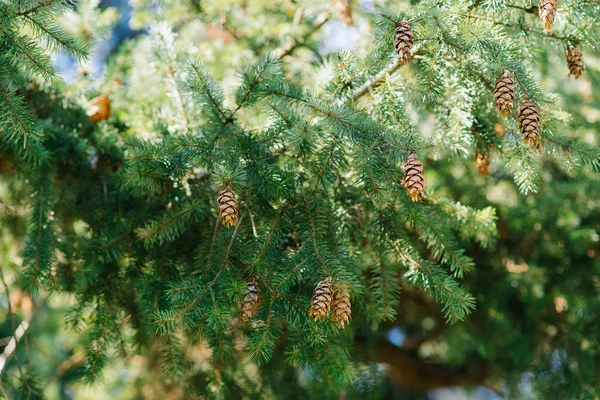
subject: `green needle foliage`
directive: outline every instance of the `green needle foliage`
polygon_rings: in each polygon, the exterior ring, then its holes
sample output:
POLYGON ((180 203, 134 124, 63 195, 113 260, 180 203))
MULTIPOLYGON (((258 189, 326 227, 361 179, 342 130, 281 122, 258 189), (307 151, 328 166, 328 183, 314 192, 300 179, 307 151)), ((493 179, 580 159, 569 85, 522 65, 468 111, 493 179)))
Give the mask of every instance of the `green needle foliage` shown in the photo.
POLYGON ((2 281, 8 299, 0 337, 14 338, 16 348, 5 345, 0 371, 2 394, 9 398, 62 398, 68 388, 86 393, 87 383, 126 398, 416 398, 429 390, 453 386, 483 386, 508 398, 597 398, 600 391, 599 368, 600 258, 599 243, 600 93, 596 89, 600 83, 600 5, 592 1, 561 1, 552 31, 545 33, 531 3, 497 1, 389 1, 384 9, 351 2, 359 28, 344 27, 328 2, 315 1, 135 1, 131 26, 145 32, 121 44, 110 56, 101 82, 85 71, 87 56, 115 18, 113 9, 101 11, 96 1, 20 1, 0 2, 0 186, 2 281), (494 85, 505 68, 515 76, 516 107, 527 97, 541 109, 541 151, 526 146, 514 114, 503 120, 492 106, 494 85), (352 304, 352 320, 343 329, 328 317, 315 320, 309 316, 315 285, 330 276, 334 287, 348 287, 352 304), (423 162, 426 180, 424 200, 413 203, 403 184, 403 165, 412 152, 423 162), (395 29, 402 19, 410 22, 414 38, 413 61, 404 66, 393 52, 395 29), (355 50, 328 53, 321 48, 330 29, 355 30, 355 50), (227 186, 237 195, 237 225, 222 225, 216 195, 227 186), (69 84, 59 79, 51 57, 58 52, 84 64, 78 79, 69 84), (568 78, 564 53, 568 45, 579 45, 588 69, 578 82, 568 78), (260 291, 257 311, 247 325, 237 317, 251 277, 260 291), (112 109, 99 121, 90 120, 91 98, 107 95, 112 109), (491 157, 490 176, 478 176, 472 159, 477 150, 491 157), (387 332, 400 328, 407 338, 401 343, 389 343, 387 332), (116 381, 114 372, 125 368, 128 376, 116 381))

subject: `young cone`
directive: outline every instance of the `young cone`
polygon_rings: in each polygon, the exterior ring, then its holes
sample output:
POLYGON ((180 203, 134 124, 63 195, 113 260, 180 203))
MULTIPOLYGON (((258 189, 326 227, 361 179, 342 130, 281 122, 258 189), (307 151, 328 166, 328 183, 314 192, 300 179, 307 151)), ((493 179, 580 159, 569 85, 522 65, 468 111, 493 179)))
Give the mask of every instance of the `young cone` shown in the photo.
POLYGON ((542 23, 545 31, 549 31, 554 20, 555 15, 557 8, 557 0, 540 0, 539 7, 539 16, 542 23))
POLYGON ((403 19, 396 28, 396 34, 395 32, 394 42, 395 50, 402 63, 407 64, 410 62, 412 56, 411 52, 413 45, 413 33, 409 22, 403 19))
POLYGON ((231 186, 229 185, 219 191, 218 196, 218 202, 219 214, 221 221, 224 226, 234 226, 237 224, 238 216, 238 206, 236 196, 231 186))
POLYGON ((510 72, 505 69, 497 81, 494 90, 494 107, 500 112, 503 117, 507 117, 513 107, 515 98, 515 89, 514 80, 510 72))
POLYGON ((351 0, 334 0, 334 4, 339 14, 341 21, 350 26, 354 24, 354 14, 352 9, 351 0))
POLYGON ((337 289, 335 293, 334 298, 332 305, 332 320, 337 323, 344 329, 344 326, 349 320, 351 316, 351 306, 349 293, 347 287, 343 286, 337 289))
POLYGON ((407 188, 407 192, 413 201, 419 201, 425 197, 424 192, 424 188, 425 182, 423 165, 416 155, 417 154, 411 152, 404 164, 404 176, 401 183, 407 188))
POLYGON ((575 80, 580 77, 585 70, 585 66, 583 62, 583 56, 581 50, 576 46, 569 46, 566 54, 566 58, 570 72, 568 76, 573 76, 575 80))
POLYGON ((312 298, 312 305, 309 312, 309 316, 314 316, 315 319, 318 319, 324 316, 329 311, 333 297, 333 286, 332 288, 333 278, 329 277, 319 282, 314 291, 312 298))
POLYGON ((541 136, 540 129, 540 122, 539 112, 537 106, 526 97, 521 104, 518 111, 518 120, 525 144, 526 143, 534 149, 540 149, 540 140, 541 136))
POLYGON ((477 149, 475 153, 474 160, 475 158, 475 164, 478 170, 478 173, 483 176, 487 176, 489 173, 489 162, 490 164, 489 155, 484 153, 480 151, 482 150, 477 149))
POLYGON ((252 317, 256 314, 258 307, 258 303, 260 292, 256 284, 255 280, 252 278, 247 281, 247 287, 246 292, 242 301, 240 305, 240 319, 245 323, 249 322, 252 317))

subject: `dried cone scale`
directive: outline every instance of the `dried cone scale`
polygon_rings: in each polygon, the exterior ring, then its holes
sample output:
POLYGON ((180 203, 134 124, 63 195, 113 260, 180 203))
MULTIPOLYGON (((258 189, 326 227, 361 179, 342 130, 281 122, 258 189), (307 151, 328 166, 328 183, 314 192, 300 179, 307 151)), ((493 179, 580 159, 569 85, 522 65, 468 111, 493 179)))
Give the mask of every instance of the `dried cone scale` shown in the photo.
POLYGON ((407 64, 410 62, 412 56, 411 53, 413 45, 413 33, 409 22, 403 19, 397 27, 394 39, 394 44, 395 50, 398 56, 402 63, 407 64))
POLYGON ((344 326, 349 320, 351 316, 351 306, 349 292, 347 287, 343 286, 336 289, 332 305, 332 317, 333 321, 339 324, 343 329, 344 326))
POLYGON ((583 62, 583 56, 581 50, 576 46, 569 46, 566 54, 566 58, 570 73, 569 72, 569 76, 573 76, 577 80, 582 74, 585 70, 585 66, 583 62))
POLYGON ((243 299, 240 305, 240 317, 243 322, 246 323, 256 314, 258 307, 258 303, 260 292, 257 285, 253 278, 252 278, 247 281, 247 288, 243 299))
POLYGON ((229 185, 219 191, 218 196, 218 202, 219 214, 221 221, 224 226, 234 226, 237 224, 238 214, 238 206, 236 196, 231 186, 229 185))
POLYGON ((539 16, 542 23, 545 31, 549 31, 554 21, 555 14, 557 9, 557 0, 540 0, 539 7, 539 16))
POLYGON ((478 170, 478 173, 483 176, 487 176, 489 173, 489 163, 490 165, 489 155, 482 152, 481 150, 477 149, 474 156, 475 160, 475 163, 478 170))
POLYGON ((494 107, 500 112, 503 117, 507 117, 513 107, 515 98, 515 86, 513 77, 509 71, 504 70, 497 81, 494 90, 494 107))
POLYGON ((407 188, 407 192, 413 201, 419 201, 425 197, 424 192, 425 179, 424 176, 424 168, 422 163, 417 157, 415 153, 410 153, 404 165, 404 176, 401 183, 407 188))
POLYGON ((520 127, 520 129, 523 135, 524 142, 531 146, 532 148, 539 149, 540 145, 540 139, 541 135, 540 130, 540 121, 539 112, 537 106, 527 98, 525 98, 519 107, 518 116, 518 120, 520 127))
POLYGON ((333 298, 333 286, 332 288, 333 281, 333 277, 329 277, 324 280, 320 281, 317 285, 313 293, 312 300, 312 304, 309 313, 310 316, 314 316, 315 319, 318 319, 324 316, 329 311, 333 298))

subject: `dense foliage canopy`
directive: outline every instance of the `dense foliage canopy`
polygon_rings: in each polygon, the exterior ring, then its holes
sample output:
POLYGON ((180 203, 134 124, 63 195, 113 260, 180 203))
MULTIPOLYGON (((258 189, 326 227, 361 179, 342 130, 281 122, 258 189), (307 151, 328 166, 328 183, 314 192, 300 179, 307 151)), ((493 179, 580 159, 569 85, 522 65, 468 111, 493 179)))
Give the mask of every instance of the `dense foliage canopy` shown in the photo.
POLYGON ((8 398, 420 398, 433 390, 450 387, 481 388, 507 398, 598 399, 600 391, 600 142, 600 3, 595 0, 495 0, 453 1, 135 0, 120 10, 99 5, 99 0, 63 1, 10 0, 0 2, 0 279, 0 394, 8 398), (493 107, 498 80, 507 71, 510 104, 504 117, 493 107), (60 78, 56 63, 67 67, 60 78), (332 297, 334 310, 325 313, 332 297))

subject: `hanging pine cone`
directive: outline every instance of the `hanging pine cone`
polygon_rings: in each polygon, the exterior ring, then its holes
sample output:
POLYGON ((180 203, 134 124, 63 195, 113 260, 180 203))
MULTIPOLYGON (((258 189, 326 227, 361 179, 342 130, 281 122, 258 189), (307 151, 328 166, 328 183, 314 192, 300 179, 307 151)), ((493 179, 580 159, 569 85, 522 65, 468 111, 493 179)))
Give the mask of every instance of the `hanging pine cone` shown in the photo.
POLYGON ((475 152, 475 163, 478 170, 478 173, 483 176, 487 176, 489 173, 489 162, 490 164, 489 155, 485 153, 484 153, 479 149, 478 148, 475 152))
POLYGON ((353 21, 354 17, 351 2, 351 0, 334 0, 335 7, 338 11, 340 18, 345 24, 350 26, 353 25, 353 21))
POLYGON ((309 316, 314 316, 315 319, 318 319, 322 317, 329 311, 333 297, 333 287, 332 289, 333 278, 329 277, 319 282, 314 291, 312 298, 312 305, 309 312, 309 316))
POLYGON ((105 95, 101 95, 96 97, 89 102, 89 108, 87 114, 92 122, 97 122, 108 119, 111 115, 111 106, 109 98, 105 95))
POLYGON ((518 111, 518 121, 520 125, 520 129, 523 135, 524 142, 531 146, 532 148, 539 149, 541 136, 540 129, 540 121, 539 112, 537 106, 526 97, 521 104, 518 111))
POLYGON ((585 66, 583 62, 583 56, 581 51, 579 47, 570 45, 568 48, 566 55, 566 58, 570 72, 568 76, 573 75, 574 79, 578 79, 582 74, 585 70, 585 66))
POLYGON ((332 320, 337 323, 343 328, 344 326, 349 320, 351 316, 351 306, 349 293, 347 287, 344 286, 337 288, 332 305, 332 320))
POLYGON ((252 278, 247 281, 247 286, 245 294, 243 299, 240 305, 240 317, 243 323, 247 323, 256 313, 258 309, 258 303, 260 292, 256 284, 255 280, 252 278))
POLYGON ((503 117, 507 117, 513 107, 515 98, 515 89, 514 80, 510 72, 505 69, 497 81, 494 90, 494 107, 500 112, 503 117))
POLYGON ((396 34, 395 32, 394 42, 395 50, 402 63, 407 64, 410 62, 412 56, 411 52, 413 45, 413 33, 409 22, 403 19, 396 28, 396 34))
POLYGON ((539 7, 539 16, 542 23, 545 31, 549 31, 554 20, 555 15, 557 8, 557 0, 540 0, 539 7))
POLYGON ((221 219, 222 224, 226 226, 235 226, 237 222, 238 216, 238 206, 236 196, 231 185, 229 185, 219 191, 218 196, 218 201, 219 215, 221 219))
POLYGON ((419 201, 425 197, 424 192, 424 188, 425 182, 423 165, 414 152, 411 152, 404 164, 404 176, 401 183, 407 188, 407 192, 413 201, 419 201))

